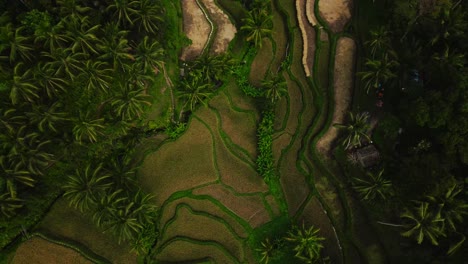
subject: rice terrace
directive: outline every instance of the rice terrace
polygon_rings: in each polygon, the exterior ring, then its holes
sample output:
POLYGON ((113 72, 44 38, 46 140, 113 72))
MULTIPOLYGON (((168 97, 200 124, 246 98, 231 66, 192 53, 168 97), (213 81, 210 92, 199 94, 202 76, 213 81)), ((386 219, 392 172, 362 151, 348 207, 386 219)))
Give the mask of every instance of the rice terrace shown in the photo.
POLYGON ((464 56, 468 51, 468 2, 455 0, 19 0, 4 0, 0 8, 0 263, 121 263, 277 263, 385 264, 390 263, 465 263, 468 258, 468 223, 464 220, 468 215, 468 62, 464 56))

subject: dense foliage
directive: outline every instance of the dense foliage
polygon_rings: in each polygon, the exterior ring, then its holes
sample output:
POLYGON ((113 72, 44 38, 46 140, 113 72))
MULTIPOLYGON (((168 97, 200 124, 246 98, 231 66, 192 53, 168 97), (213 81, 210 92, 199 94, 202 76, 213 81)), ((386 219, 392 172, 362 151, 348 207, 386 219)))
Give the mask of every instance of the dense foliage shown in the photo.
POLYGON ((131 158, 131 152, 144 134, 143 116, 152 100, 148 93, 156 72, 160 70, 165 57, 164 50, 169 41, 163 37, 165 33, 162 23, 165 13, 159 2, 150 0, 122 1, 59 0, 45 3, 34 2, 34 6, 25 6, 18 2, 10 1, 9 9, 1 15, 0 40, 0 156, 1 172, 0 184, 1 214, 0 229, 1 236, 0 247, 6 246, 23 228, 29 228, 39 220, 62 188, 71 205, 94 216, 96 224, 117 235, 118 240, 142 241, 138 236, 145 227, 153 223, 155 209, 149 201, 150 197, 142 192, 136 185, 135 165, 131 158), (43 199, 44 191, 52 199, 43 199))
MULTIPOLYGON (((382 153, 385 173, 376 175, 361 173, 360 179, 354 181, 355 187, 367 200, 376 195, 392 204, 386 210, 376 208, 377 204, 369 204, 379 219, 400 216, 401 234, 414 239, 414 243, 404 254, 411 263, 420 262, 426 263, 435 259, 451 262, 441 253, 455 254, 461 246, 465 249, 458 251, 458 258, 463 258, 463 252, 466 248, 466 218, 468 214, 468 179, 466 173, 468 166, 468 88, 468 67, 465 55, 468 51, 466 28, 468 24, 468 4, 464 1, 451 1, 399 0, 374 3, 375 12, 381 11, 379 19, 370 24, 369 33, 364 35, 362 40, 365 54, 360 74, 361 88, 385 102, 383 108, 361 104, 360 107, 369 108, 380 120, 372 137, 382 153), (384 190, 390 191, 390 183, 393 195, 382 195, 384 190), (381 190, 377 193, 370 188, 377 188, 381 190), (434 246, 438 246, 439 250, 434 250, 434 246)), ((347 169, 352 174, 354 169, 347 169)))

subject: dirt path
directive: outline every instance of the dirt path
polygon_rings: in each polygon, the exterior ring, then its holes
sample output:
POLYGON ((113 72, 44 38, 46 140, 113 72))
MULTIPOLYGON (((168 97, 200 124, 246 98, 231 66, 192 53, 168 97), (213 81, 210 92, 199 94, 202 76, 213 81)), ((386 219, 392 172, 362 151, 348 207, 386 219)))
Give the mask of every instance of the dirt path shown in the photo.
POLYGON ((183 28, 184 32, 188 38, 192 41, 191 45, 190 45, 182 50, 181 60, 188 61, 186 60, 191 60, 198 56, 202 53, 207 42, 212 29, 202 10, 200 8, 196 0, 181 0, 182 5, 183 17, 183 28))
MULTIPOLYGON (((332 124, 339 123, 343 123, 349 110, 352 98, 352 93, 354 74, 354 70, 356 47, 354 40, 350 38, 345 37, 338 40, 337 45, 335 58, 334 81, 334 111, 332 120, 332 124)), ((322 154, 326 156, 330 156, 333 144, 338 135, 338 129, 331 125, 328 130, 324 135, 317 143, 316 148, 322 154)))
POLYGON ((226 52, 230 41, 233 39, 237 31, 235 26, 233 25, 228 16, 223 10, 218 7, 214 0, 200 0, 206 8, 209 15, 212 20, 216 25, 216 34, 213 41, 212 46, 209 52, 215 54, 220 54, 226 52))
POLYGON ((319 9, 321 17, 327 22, 332 31, 336 33, 343 31, 346 24, 350 21, 351 17, 351 11, 353 3, 353 0, 319 0, 319 9))
POLYGON ((310 77, 313 69, 314 55, 316 47, 315 44, 315 31, 313 27, 315 20, 315 16, 312 12, 307 12, 308 8, 307 7, 306 0, 296 0, 296 5, 297 17, 302 36, 303 44, 303 53, 302 62, 306 76, 310 77), (312 23, 309 22, 312 21, 312 23))

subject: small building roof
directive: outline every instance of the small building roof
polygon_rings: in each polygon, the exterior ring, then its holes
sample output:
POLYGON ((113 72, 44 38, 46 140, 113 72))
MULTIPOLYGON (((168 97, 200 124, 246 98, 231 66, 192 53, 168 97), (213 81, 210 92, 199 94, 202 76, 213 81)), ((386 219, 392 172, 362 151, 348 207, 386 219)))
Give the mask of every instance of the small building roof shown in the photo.
POLYGON ((352 155, 355 160, 359 162, 359 163, 362 167, 367 168, 377 164, 380 162, 380 154, 376 148, 373 144, 369 144, 369 145, 363 147, 355 150, 352 155))

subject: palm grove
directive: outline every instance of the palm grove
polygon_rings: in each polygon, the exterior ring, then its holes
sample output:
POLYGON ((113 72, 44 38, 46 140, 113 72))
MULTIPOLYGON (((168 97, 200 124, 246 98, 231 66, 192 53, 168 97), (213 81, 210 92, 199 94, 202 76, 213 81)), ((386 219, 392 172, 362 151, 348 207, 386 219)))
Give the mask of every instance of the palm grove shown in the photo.
POLYGON ((134 1, 91 1, 60 0, 38 4, 36 9, 16 3, 11 3, 9 10, 1 14, 0 43, 0 152, 0 211, 0 248, 11 242, 23 227, 27 228, 39 220, 48 205, 63 190, 71 205, 88 214, 98 226, 116 235, 119 241, 126 240, 133 243, 137 250, 147 251, 155 241, 141 236, 142 230, 154 228, 156 210, 150 201, 150 196, 139 189, 136 183, 136 170, 132 157, 132 152, 144 131, 142 120, 143 114, 151 101, 148 91, 152 84, 152 78, 161 67, 165 57, 164 47, 168 43, 158 40, 164 40, 164 9, 155 1, 148 0, 134 1))
MULTIPOLYGON (((378 222, 399 228, 402 236, 411 238, 415 243, 404 249, 405 258, 411 263, 422 262, 426 263, 435 259, 447 261, 446 257, 458 252, 458 259, 463 259, 463 246, 466 250, 466 218, 468 214, 467 169, 468 98, 466 57, 467 45, 466 29, 468 25, 467 3, 463 1, 450 1, 401 0, 397 1, 375 1, 373 10, 386 19, 378 18, 366 25, 370 29, 361 36, 364 52, 361 70, 357 75, 363 92, 373 97, 385 88, 385 106, 376 114, 381 119, 372 137, 383 156, 383 164, 373 172, 366 172, 348 163, 345 168, 355 190, 367 204, 376 220, 393 219, 392 223, 378 222), (386 209, 381 208, 382 202, 386 204, 386 209)), ((343 144, 346 149, 360 145, 364 138, 369 139, 369 114, 351 114, 349 123, 336 125, 346 134, 343 144)))

